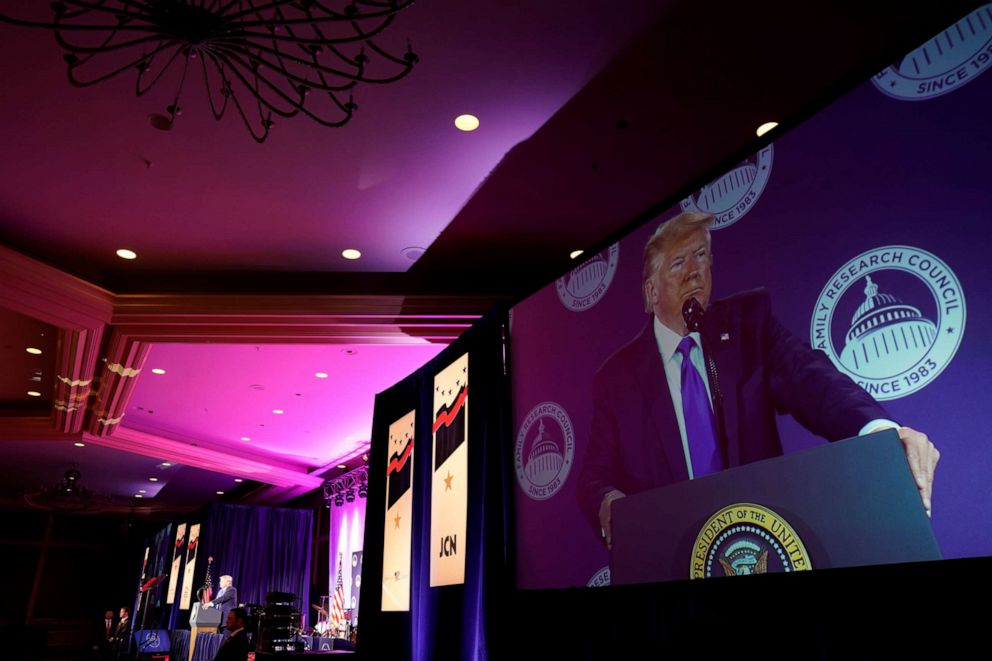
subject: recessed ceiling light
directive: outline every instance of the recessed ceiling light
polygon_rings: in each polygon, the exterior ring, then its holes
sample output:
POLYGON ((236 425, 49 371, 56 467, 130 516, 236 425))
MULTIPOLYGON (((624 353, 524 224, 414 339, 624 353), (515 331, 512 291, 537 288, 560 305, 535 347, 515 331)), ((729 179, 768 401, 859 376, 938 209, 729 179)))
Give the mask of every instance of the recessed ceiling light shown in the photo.
POLYGON ((369 456, 367 453, 362 455, 362 458, 364 462, 368 462, 369 458, 369 456))
POLYGON ((234 482, 239 483, 243 483, 243 479, 241 478, 234 478, 234 482))
POLYGON ((756 131, 757 136, 760 137, 764 135, 778 126, 778 122, 766 122, 758 127, 756 131))
POLYGON ((159 375, 163 375, 167 372, 164 369, 160 368, 154 368, 150 371, 154 374, 159 375))
POLYGON ((76 447, 85 447, 85 443, 81 442, 75 442, 74 445, 76 447))
POLYGON ((582 250, 573 250, 569 255, 571 259, 575 259, 582 255, 585 252, 582 250))
POLYGON ((173 465, 169 462, 162 462, 160 465, 160 467, 167 468, 172 466, 173 465))
POLYGON ((316 372, 314 376, 317 378, 323 379, 328 378, 328 373, 324 372, 316 372))
POLYGON ((137 255, 134 251, 127 249, 122 248, 117 250, 116 253, 120 258, 128 260, 132 260, 136 259, 137 255))
POLYGON ((362 254, 359 250, 353 248, 349 248, 342 251, 342 255, 345 259, 354 260, 361 258, 362 254))
POLYGON ((42 350, 34 347, 29 347, 25 350, 30 354, 34 355, 38 355, 42 354, 42 350))
POLYGON ((140 494, 144 494, 147 493, 147 490, 143 489, 140 489, 139 492, 140 494))
POLYGON ((149 481, 154 482, 155 482, 159 481, 159 478, 155 477, 148 477, 149 481))
POLYGON ((470 114, 462 114, 455 118, 454 123, 457 129, 468 132, 476 130, 479 127, 480 123, 479 119, 475 116, 470 114))
POLYGON ((339 469, 346 469, 348 465, 344 464, 340 464, 336 466, 339 469))
POLYGON ((40 397, 41 393, 37 391, 32 390, 28 391, 27 390, 27 395, 33 397, 40 397))
POLYGON ((251 438, 247 436, 243 436, 239 438, 242 441, 251 441, 251 438))
POLYGON ((400 251, 402 255, 411 261, 415 261, 421 257, 426 251, 426 249, 421 247, 415 246, 412 246, 404 248, 400 251))
POLYGON ((134 498, 141 498, 145 497, 143 495, 139 493, 140 494, 135 494, 134 498))
POLYGON ((273 409, 272 412, 274 414, 280 415, 284 413, 284 410, 280 409, 273 409))
POLYGON ((225 492, 223 491, 216 491, 216 495, 224 495, 225 492))

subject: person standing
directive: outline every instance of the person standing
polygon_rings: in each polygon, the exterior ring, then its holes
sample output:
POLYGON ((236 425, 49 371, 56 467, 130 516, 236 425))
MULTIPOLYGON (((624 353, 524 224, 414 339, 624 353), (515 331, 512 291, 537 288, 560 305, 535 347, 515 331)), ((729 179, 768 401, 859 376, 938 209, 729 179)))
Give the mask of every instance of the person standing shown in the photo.
POLYGON ((250 645, 246 630, 247 614, 244 608, 234 607, 227 614, 226 627, 229 633, 229 637, 223 643, 214 657, 214 661, 246 661, 250 649, 250 645))

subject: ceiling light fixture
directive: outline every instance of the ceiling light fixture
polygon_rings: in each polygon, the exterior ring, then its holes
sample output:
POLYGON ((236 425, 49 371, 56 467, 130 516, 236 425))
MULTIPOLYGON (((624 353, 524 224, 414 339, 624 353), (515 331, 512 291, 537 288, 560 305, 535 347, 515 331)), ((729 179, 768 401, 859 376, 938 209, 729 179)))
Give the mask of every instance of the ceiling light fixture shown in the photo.
POLYGON ((149 481, 154 482, 158 482, 159 480, 159 478, 155 477, 148 477, 149 481))
POLYGON ((162 462, 160 465, 160 467, 164 468, 168 468, 172 466, 173 465, 169 462, 162 462))
POLYGON ((160 368, 152 368, 151 372, 156 375, 163 375, 167 372, 164 369, 160 368))
POLYGON ((138 499, 145 497, 140 493, 134 495, 135 498, 140 498, 138 499))
POLYGON ((139 493, 143 494, 147 493, 147 490, 143 489, 139 489, 139 493))
POLYGON ((243 483, 243 479, 241 478, 234 478, 234 482, 239 483, 243 483))
POLYGON ((454 123, 457 128, 462 131, 468 132, 476 130, 479 127, 480 123, 479 119, 475 116, 470 114, 462 114, 455 118, 454 123))
POLYGON ((347 465, 345 464, 340 464, 336 466, 338 469, 342 469, 342 470, 347 468, 347 465))
POLYGON ((136 95, 146 95, 162 78, 179 82, 164 113, 149 117, 153 127, 170 131, 182 112, 181 97, 187 78, 203 79, 212 115, 219 121, 231 105, 255 140, 265 142, 277 116, 288 118, 301 114, 328 128, 346 125, 357 107, 350 93, 361 83, 383 84, 394 82, 409 74, 419 59, 408 43, 406 53, 395 56, 374 41, 413 0, 346 3, 340 10, 312 0, 277 0, 259 3, 221 2, 194 2, 187 0, 61 0, 50 4, 53 14, 49 20, 25 20, 0 13, 0 20, 11 24, 52 30, 64 53, 70 84, 83 88, 136 70, 136 95))
POLYGON ((85 447, 85 443, 81 442, 75 442, 74 445, 75 447, 79 447, 80 448, 85 447))
POLYGON ((42 350, 34 347, 28 347, 27 349, 26 347, 26 352, 33 355, 38 355, 42 354, 42 350))
POLYGON ((575 259, 582 255, 585 252, 582 250, 573 250, 569 255, 570 259, 575 259))
POLYGON ((328 378, 328 374, 324 372, 316 372, 314 376, 317 378, 324 379, 328 378))
POLYGON ((137 255, 134 251, 127 249, 122 248, 117 250, 116 253, 120 258, 128 260, 132 260, 136 259, 137 255))
POLYGON ((37 391, 29 390, 31 391, 27 391, 27 395, 33 397, 40 397, 41 393, 37 391))
POLYGON ((362 254, 359 250, 353 248, 349 248, 343 250, 341 254, 345 259, 352 260, 356 260, 361 258, 362 254))
POLYGON ((252 440, 251 439, 251 438, 247 436, 243 436, 239 438, 241 439, 239 440, 247 442, 252 440))
POLYGON ((272 412, 273 414, 280 415, 284 413, 284 410, 280 409, 273 409, 272 412))
POLYGON ((226 493, 223 491, 216 491, 216 495, 223 495, 226 493))
POLYGON ((758 127, 756 131, 757 136, 760 137, 764 135, 778 126, 778 122, 766 122, 758 127))

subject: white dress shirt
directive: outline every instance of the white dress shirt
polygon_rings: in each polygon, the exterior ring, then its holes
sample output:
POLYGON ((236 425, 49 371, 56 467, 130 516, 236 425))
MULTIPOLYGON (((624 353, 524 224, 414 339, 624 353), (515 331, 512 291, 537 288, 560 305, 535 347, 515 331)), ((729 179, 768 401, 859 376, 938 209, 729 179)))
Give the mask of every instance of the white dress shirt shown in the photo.
MULTIPOLYGON (((666 326, 655 316, 653 320, 654 334, 663 366, 676 417, 682 444, 689 479, 694 479, 694 474, 686 435, 681 393, 681 382, 682 354, 676 350, 683 337, 666 326)), ((701 377, 705 386, 712 411, 712 396, 703 353, 701 338, 698 332, 688 334, 694 339, 695 343, 690 352, 690 361, 701 377)), ((861 428, 858 435, 864 435, 889 428, 898 428, 899 424, 887 419, 873 419, 861 428)))

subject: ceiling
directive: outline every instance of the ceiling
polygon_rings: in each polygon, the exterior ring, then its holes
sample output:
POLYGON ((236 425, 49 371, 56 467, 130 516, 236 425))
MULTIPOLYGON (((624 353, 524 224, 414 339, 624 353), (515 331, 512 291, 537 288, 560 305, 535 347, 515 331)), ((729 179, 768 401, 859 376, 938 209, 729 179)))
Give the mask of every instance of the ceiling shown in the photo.
POLYGON ((86 90, 69 87, 59 50, 47 33, 0 24, 0 59, 29 65, 0 67, 0 150, 0 356, 0 486, 8 492, 60 479, 70 462, 78 462, 87 487, 132 498, 141 483, 160 510, 189 508, 217 496, 276 503, 319 486, 322 477, 361 463, 369 436, 374 395, 429 360, 498 298, 517 298, 566 271, 571 249, 600 247, 756 149, 755 126, 775 118, 786 129, 967 11, 975 2, 767 3, 759 15, 750 4, 628 1, 470 3, 433 0, 417 3, 400 15, 382 43, 402 52, 408 36, 421 59, 412 74, 398 83, 356 91, 359 112, 344 129, 324 129, 303 118, 280 120, 266 143, 258 146, 234 116, 215 123, 197 85, 184 98, 184 112, 171 132, 155 131, 147 120, 171 101, 171 86, 137 99, 127 75, 86 90), (164 460, 175 465, 161 490, 147 489, 147 478, 164 460), (481 128, 469 134, 454 129, 452 119, 465 111, 480 116, 481 128), (351 262, 340 257, 343 248, 359 248, 364 258, 351 262), (45 340, 40 357, 25 353, 27 344, 45 340), (132 262, 114 256, 118 247, 139 253, 132 262), (414 262, 403 254, 411 246, 428 250, 414 262), (44 397, 25 395, 40 382, 44 397), (248 480, 231 493, 233 478, 248 480))

